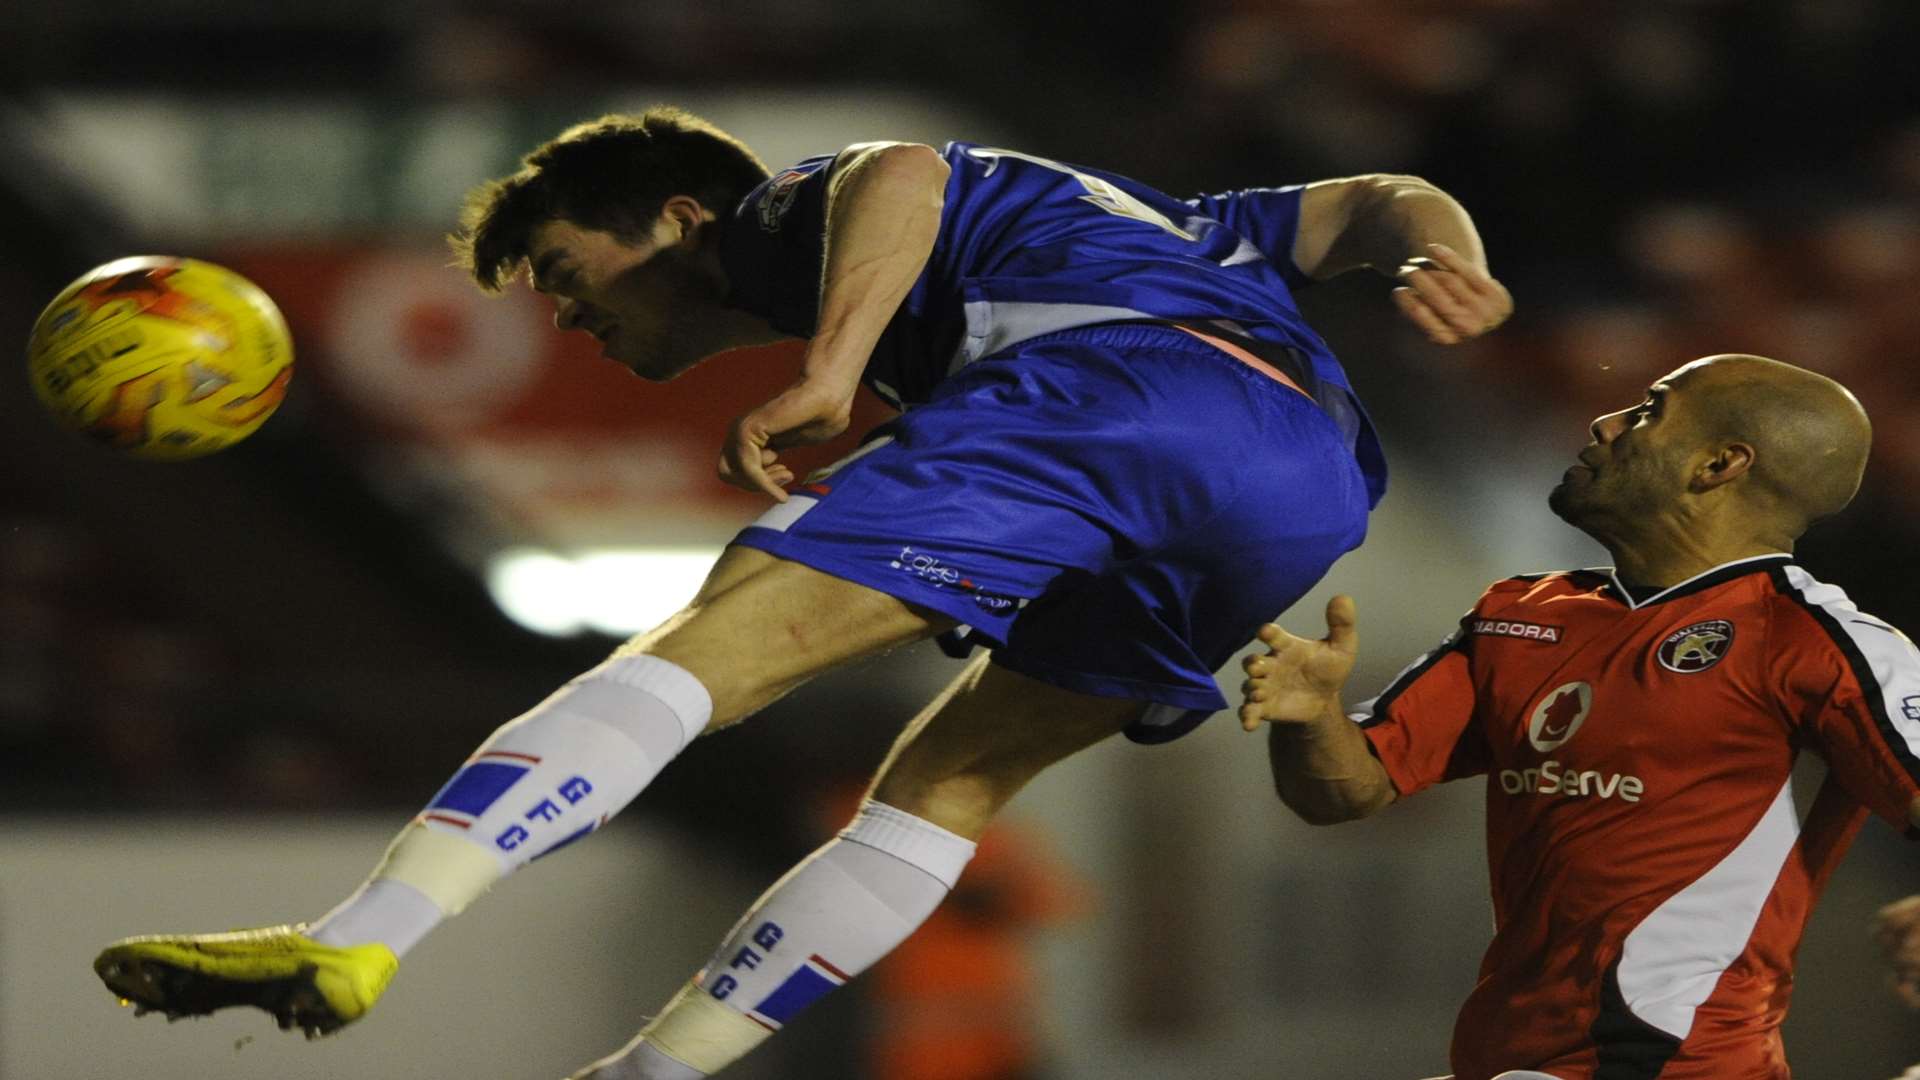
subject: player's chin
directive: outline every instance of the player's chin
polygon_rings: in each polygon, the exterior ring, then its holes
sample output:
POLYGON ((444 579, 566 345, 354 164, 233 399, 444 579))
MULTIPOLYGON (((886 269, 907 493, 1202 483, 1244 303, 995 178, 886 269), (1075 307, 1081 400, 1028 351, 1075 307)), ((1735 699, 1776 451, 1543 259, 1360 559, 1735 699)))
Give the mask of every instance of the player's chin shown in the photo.
POLYGON ((1563 479, 1549 493, 1547 499, 1548 507, 1554 514, 1570 524, 1578 526, 1584 515, 1582 501, 1571 479, 1563 479))
POLYGON ((663 383, 677 378, 697 366, 712 354, 678 348, 668 344, 658 347, 638 353, 632 361, 622 361, 639 376, 652 382, 663 383))
POLYGON ((658 352, 643 352, 636 350, 632 352, 610 353, 608 358, 626 368, 641 378, 653 383, 662 383, 670 381, 686 371, 692 364, 675 364, 658 352))

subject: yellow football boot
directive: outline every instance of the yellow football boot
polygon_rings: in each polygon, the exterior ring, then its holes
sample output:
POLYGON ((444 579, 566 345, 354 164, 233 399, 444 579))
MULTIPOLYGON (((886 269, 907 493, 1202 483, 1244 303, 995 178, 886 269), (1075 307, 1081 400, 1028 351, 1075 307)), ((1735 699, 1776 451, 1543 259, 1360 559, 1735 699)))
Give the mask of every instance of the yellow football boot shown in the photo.
POLYGON ((140 936, 109 944, 94 961, 94 970, 123 1004, 134 1004, 137 1014, 160 1010, 170 1019, 207 1014, 229 1006, 255 1006, 274 1015, 283 1031, 298 1027, 310 1038, 332 1032, 364 1015, 388 985, 399 964, 394 952, 380 943, 336 947, 319 944, 304 935, 304 923, 216 934, 140 936))

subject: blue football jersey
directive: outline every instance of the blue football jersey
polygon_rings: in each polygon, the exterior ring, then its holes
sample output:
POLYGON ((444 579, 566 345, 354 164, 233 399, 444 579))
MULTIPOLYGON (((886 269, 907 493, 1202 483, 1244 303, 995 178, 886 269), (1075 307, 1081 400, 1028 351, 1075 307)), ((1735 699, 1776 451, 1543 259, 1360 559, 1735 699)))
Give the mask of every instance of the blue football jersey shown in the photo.
MULTIPOLYGON (((1307 282, 1290 260, 1301 189, 1256 189, 1183 201, 1118 175, 1007 150, 954 141, 941 151, 951 170, 939 232, 926 267, 879 340, 863 376, 864 383, 897 408, 925 402, 935 385, 968 364, 1044 334, 1093 324, 1144 320, 1215 323, 1224 329, 1292 350, 1312 374, 1314 397, 1345 431, 1375 504, 1385 490, 1386 468, 1377 438, 1337 359, 1300 314, 1291 291, 1307 282)), ((721 257, 733 289, 727 302, 766 318, 780 331, 810 338, 817 325, 825 239, 827 180, 836 156, 821 156, 778 172, 744 198, 722 229, 721 257)))

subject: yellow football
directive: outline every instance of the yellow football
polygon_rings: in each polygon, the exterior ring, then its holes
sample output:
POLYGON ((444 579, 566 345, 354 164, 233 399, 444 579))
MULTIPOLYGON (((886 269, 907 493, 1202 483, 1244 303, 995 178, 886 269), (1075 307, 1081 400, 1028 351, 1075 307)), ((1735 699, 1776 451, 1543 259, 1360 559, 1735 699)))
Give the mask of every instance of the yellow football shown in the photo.
POLYGON ((69 285, 44 309, 33 327, 27 349, 29 376, 36 393, 59 423, 118 451, 143 458, 177 460, 197 457, 233 444, 258 429, 283 400, 292 371, 293 345, 285 319, 271 298, 241 275, 208 262, 170 256, 133 256, 98 266, 69 285))

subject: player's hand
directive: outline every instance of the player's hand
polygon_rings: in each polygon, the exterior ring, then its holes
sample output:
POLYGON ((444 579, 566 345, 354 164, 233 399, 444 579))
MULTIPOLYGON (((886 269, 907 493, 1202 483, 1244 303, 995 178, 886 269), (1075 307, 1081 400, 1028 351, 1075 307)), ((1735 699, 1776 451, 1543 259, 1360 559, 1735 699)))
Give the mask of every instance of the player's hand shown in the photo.
POLYGON ((1244 730, 1256 731, 1261 723, 1307 723, 1324 715, 1330 706, 1338 711, 1339 696, 1356 660, 1358 645, 1356 609, 1351 596, 1334 596, 1326 607, 1327 637, 1317 641, 1299 638, 1270 622, 1257 631, 1258 640, 1269 647, 1266 654, 1246 657, 1241 664, 1249 677, 1241 686, 1245 701, 1239 712, 1244 730))
POLYGON ((1886 905, 1875 914, 1874 936, 1892 970, 1892 982, 1897 995, 1910 1006, 1920 1009, 1920 894, 1886 905))
POLYGON ((778 451, 787 447, 824 442, 844 432, 850 423, 853 398, 858 384, 842 387, 805 377, 770 400, 735 420, 719 461, 718 474, 723 481, 744 490, 762 492, 783 503, 788 499, 784 487, 795 480, 792 470, 779 462, 778 451))
POLYGON ((1428 244, 1431 257, 1414 257, 1403 264, 1395 275, 1403 284, 1393 290, 1393 298, 1403 315, 1436 344, 1451 345, 1471 340, 1501 326, 1513 313, 1513 301, 1507 288, 1470 260, 1444 244, 1428 244))

